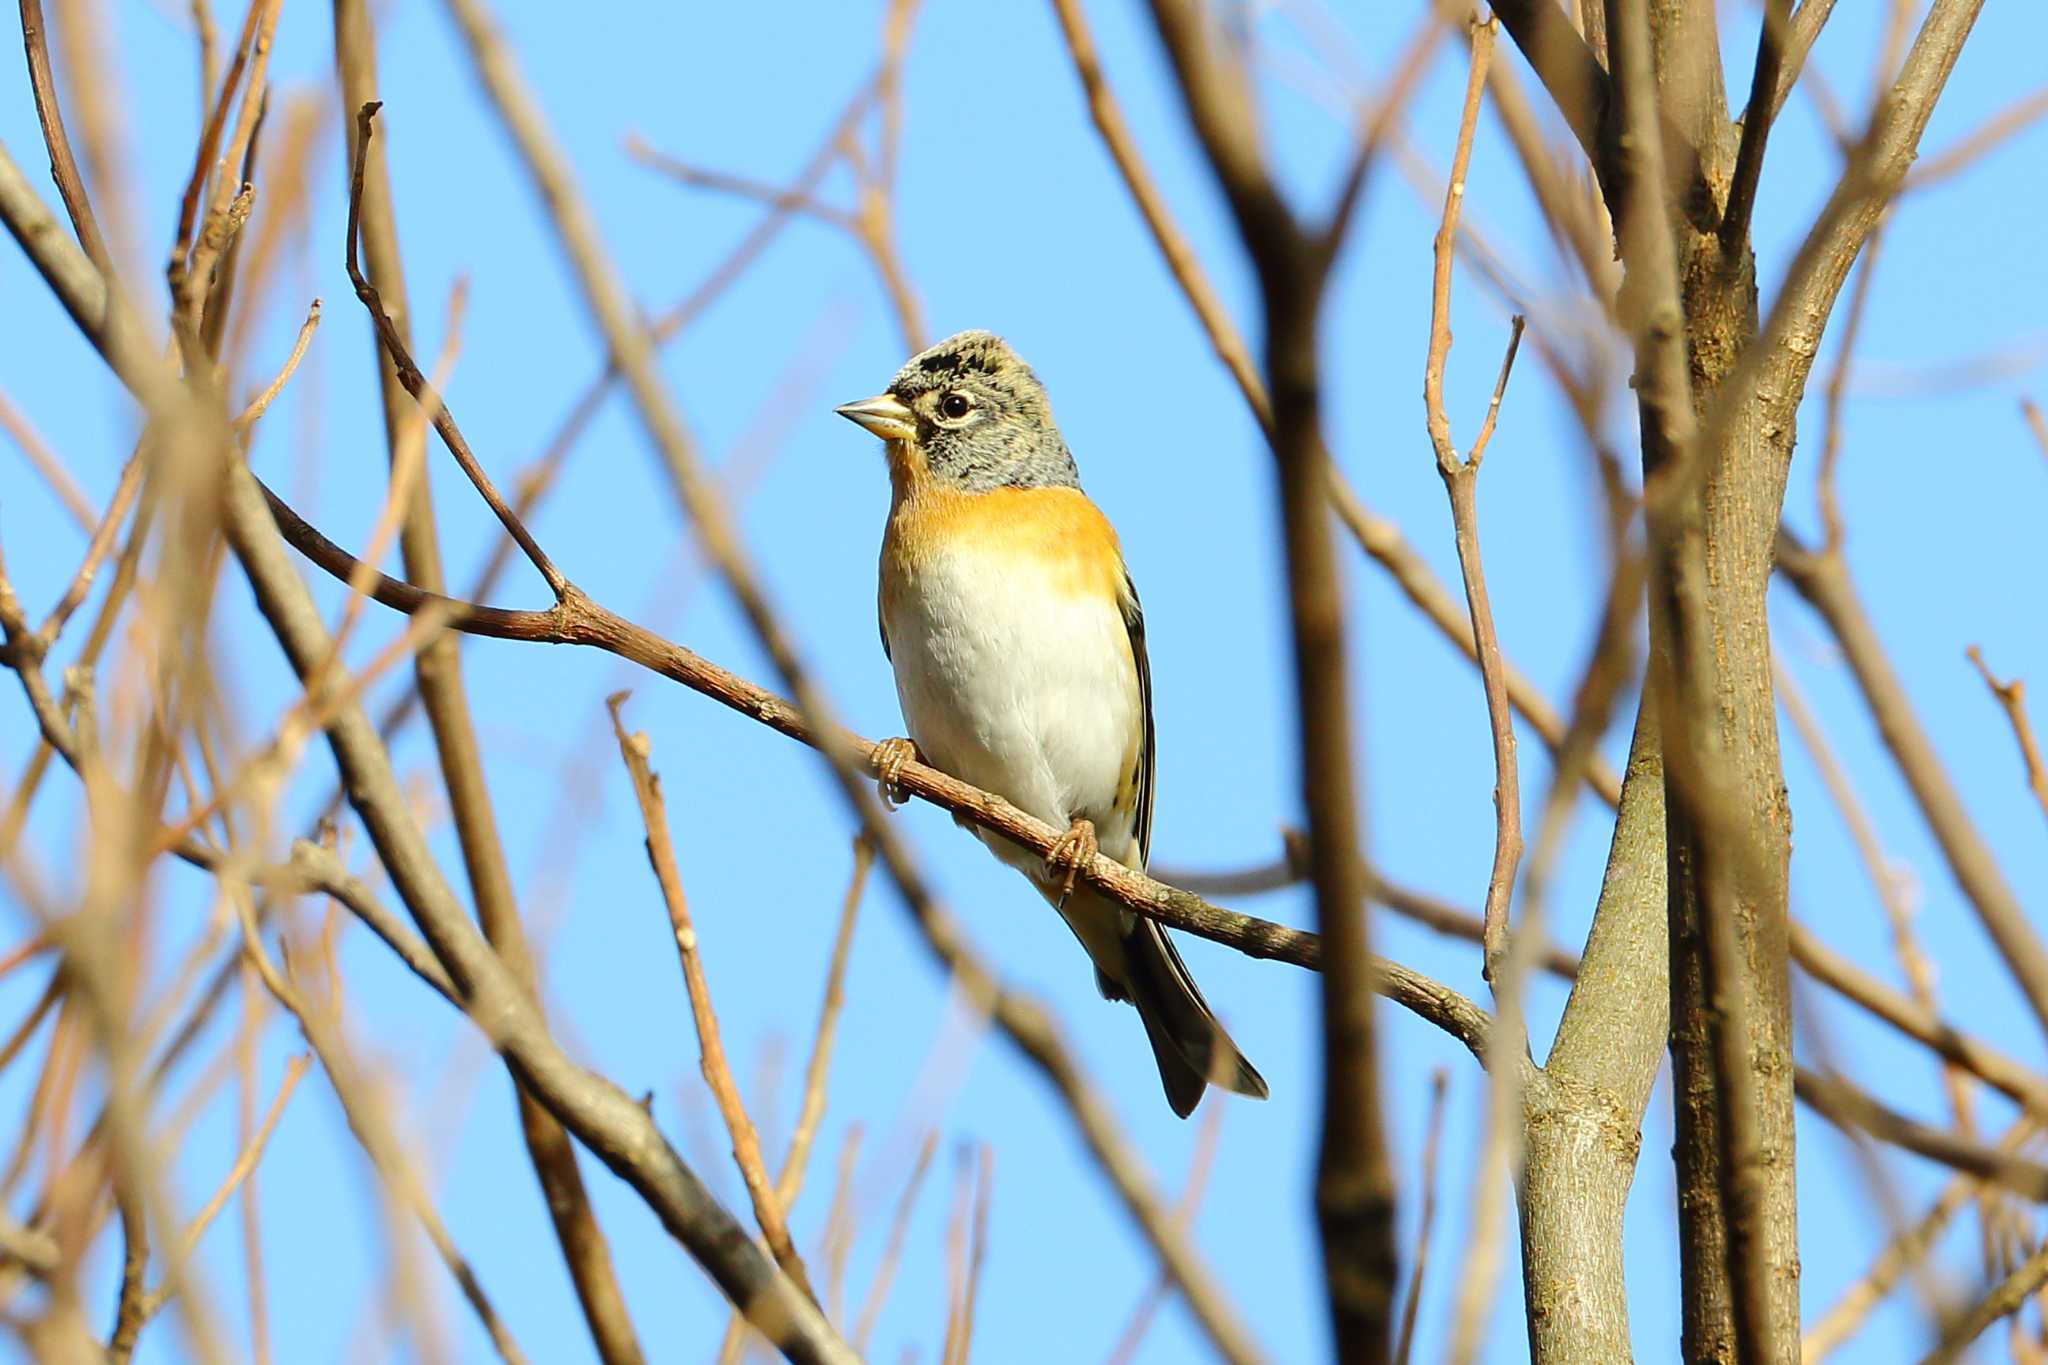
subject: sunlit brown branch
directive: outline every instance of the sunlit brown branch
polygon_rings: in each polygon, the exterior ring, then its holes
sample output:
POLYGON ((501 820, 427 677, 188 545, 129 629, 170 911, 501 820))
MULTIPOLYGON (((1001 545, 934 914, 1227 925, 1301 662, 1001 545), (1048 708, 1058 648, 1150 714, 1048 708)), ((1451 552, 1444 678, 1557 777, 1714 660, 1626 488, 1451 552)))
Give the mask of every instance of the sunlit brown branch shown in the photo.
POLYGON ((429 413, 433 427, 474 487, 558 598, 567 589, 567 580, 540 549, 505 502, 467 444, 440 394, 434 392, 417 366, 374 285, 363 274, 357 259, 364 186, 365 156, 372 134, 372 121, 381 104, 371 101, 357 110, 348 233, 348 271, 359 298, 367 309, 403 388, 429 413))
MULTIPOLYGON (((621 657, 679 683, 808 746, 826 743, 789 702, 619 617, 573 588, 569 600, 541 612, 475 606, 431 595, 399 580, 375 575, 370 595, 398 611, 437 609, 455 629, 506 639, 587 645, 621 657)), ((1079 876, 1131 910, 1252 955, 1321 971, 1324 958, 1320 936, 1232 911, 1098 855, 1079 869, 1079 876)), ((901 789, 1041 853, 1050 853, 1061 834, 998 797, 913 761, 902 768, 901 789)), ((1375 958, 1369 988, 1436 1023, 1470 1046, 1484 1028, 1483 1012, 1456 993, 1396 963, 1375 958)), ((347 582, 359 563, 319 534, 272 494, 269 508, 292 546, 334 576, 347 582)), ((840 730, 831 741, 845 747, 864 765, 872 763, 873 742, 840 730)))
POLYGON ((627 734, 618 715, 625 694, 615 694, 606 700, 619 750, 630 775, 646 832, 646 848, 666 906, 699 1042, 701 1070, 724 1118, 737 1164, 763 1235, 778 1263, 803 1292, 816 1302, 805 1267, 791 1240, 781 1202, 766 1170, 754 1125, 746 1113, 726 1058, 668 827, 668 818, 658 779, 650 767, 651 744, 644 733, 627 734))

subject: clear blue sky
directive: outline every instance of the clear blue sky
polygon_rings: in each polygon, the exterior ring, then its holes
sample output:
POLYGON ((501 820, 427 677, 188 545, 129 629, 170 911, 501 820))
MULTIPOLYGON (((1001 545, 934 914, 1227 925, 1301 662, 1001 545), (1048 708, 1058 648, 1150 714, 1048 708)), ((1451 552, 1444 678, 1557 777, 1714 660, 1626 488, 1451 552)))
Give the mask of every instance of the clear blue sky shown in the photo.
MULTIPOLYGON (((902 251, 935 336, 969 326, 1003 331, 1047 382, 1085 482, 1121 532, 1145 601, 1161 741, 1155 856, 1162 864, 1235 866, 1268 858, 1299 815, 1270 463, 1088 126, 1049 7, 931 0, 911 39, 901 180, 902 251)), ((718 707, 600 655, 478 640, 466 647, 489 773, 527 920, 544 944, 547 1001, 562 1038, 634 1093, 735 1210, 744 1206, 696 1073, 697 1050, 601 697, 630 683, 629 723, 650 732, 725 1034, 778 1151, 810 1032, 847 865, 850 825, 815 756, 718 707)), ((1995 668, 2048 689, 2040 582, 2048 470, 2017 414, 2016 395, 2047 397, 2039 174, 2048 129, 2024 135, 1964 176, 1899 207, 1875 287, 1848 416, 1842 487, 1850 554, 1896 664, 2022 900, 2039 910, 2048 857, 2005 723, 1962 656, 1981 642, 1995 668), (2004 366, 1958 379, 1957 361, 1997 353, 2004 366)), ((857 1302, 876 1263, 888 1211, 926 1125, 943 1131, 875 1353, 934 1355, 944 1319, 943 1239, 957 1144, 995 1145, 991 1225, 977 1327, 980 1360, 1091 1358, 1108 1350, 1152 1266, 1043 1087, 1010 1050, 964 1024, 891 892, 878 881, 858 926, 831 1103, 794 1227, 815 1248, 841 1144, 862 1128, 850 1280, 857 1302)), ((748 546, 845 718, 870 737, 901 731, 889 671, 874 638, 874 562, 887 489, 874 442, 833 415, 902 360, 887 305, 854 249, 832 231, 801 222, 669 352, 664 372, 711 458, 764 463, 742 512, 748 546)), ((700 164, 778 181, 794 173, 878 48, 879 5, 506 7, 502 17, 638 297, 651 311, 683 295, 747 229, 755 210, 676 188, 620 149, 627 132, 700 164)), ((448 291, 470 286, 451 405, 493 472, 507 477, 535 452, 597 363, 601 347, 438 6, 407 0, 381 11, 386 136, 421 351, 437 348, 448 291)), ((589 1358, 502 1073, 466 1026, 355 930, 343 952, 352 1025, 384 1071, 455 1239, 536 1360, 589 1358)), ((1230 1102, 1198 1240, 1276 1361, 1316 1359, 1324 1348, 1310 1190, 1318 1069, 1313 979, 1197 942, 1183 951, 1273 1091, 1266 1105, 1230 1102)), ((1467 904, 1480 899, 1492 837, 1487 739, 1475 675, 1381 577, 1347 551, 1371 853, 1389 875, 1467 904)), ((269 374, 314 293, 327 302, 307 367, 261 427, 256 466, 342 544, 361 544, 381 496, 382 440, 366 328, 343 274, 340 144, 326 8, 286 5, 271 71, 280 96, 310 96, 322 117, 311 252, 280 272, 245 384, 269 374)), ((1447 581, 1456 581, 1419 399, 1433 206, 1388 167, 1374 181, 1327 310, 1334 451, 1364 497, 1396 520, 1447 581)), ((1587 464, 1556 394, 1525 359, 1480 486, 1488 575, 1508 651, 1555 698, 1577 675, 1602 573, 1587 464)), ((279 1360, 386 1358, 373 1183, 322 1080, 311 1076, 280 1126, 260 1174, 279 1360)), ((772 680, 722 591, 700 580, 664 482, 628 410, 606 406, 534 531, 569 574, 598 598, 749 676, 772 680)), ((1058 1010, 1070 1036, 1167 1188, 1178 1188, 1197 1127, 1163 1104, 1135 1021, 1099 1000, 1079 952, 1029 889, 937 811, 897 815, 982 948, 1058 1010)), ((1772 596, 1781 653, 1828 726, 1894 857, 1916 886, 1947 1009, 2034 1064, 2043 1047, 1938 858, 1823 631, 1787 591, 1772 596)), ((135 429, 129 409, 11 245, 0 252, 0 384, 103 500, 135 429)), ((1344 120, 1326 104, 1394 61, 1416 5, 1344 7, 1349 52, 1282 6, 1260 19, 1284 55, 1267 73, 1269 137, 1292 189, 1321 205, 1342 161, 1344 120)), ((1444 1344, 1482 1077, 1453 1041, 1388 1006, 1384 1011, 1385 1115, 1406 1185, 1406 1245, 1430 1070, 1453 1077, 1436 1270, 1425 1288, 1418 1360, 1444 1344)), ((144 194, 136 201, 143 260, 160 260, 197 127, 194 64, 178 6, 108 5, 120 29, 120 111, 144 194)), ((1140 9, 1088 6, 1144 152, 1227 302, 1255 335, 1255 298, 1140 9)), ((652 1359, 705 1359, 724 1322, 717 1294, 636 1200, 593 1162, 585 1163, 652 1359)), ((1799 745, 1786 735, 1795 914, 1886 979, 1897 979, 1877 901, 1799 745)), ((1810 1316, 1859 1273, 1885 1230, 1855 1153, 1802 1110, 1800 1238, 1810 1316)), ((1669 1088, 1660 1082, 1645 1129, 1629 1232, 1635 1342, 1644 1361, 1676 1352, 1669 1088)), ((2048 20, 2035 6, 1989 6, 1927 137, 1938 150, 2039 84, 2048 20)), ((10 572, 35 611, 53 599, 84 541, 12 450, 0 452, 0 530, 10 572)), ((1837 156, 1796 96, 1773 140, 1757 215, 1767 298, 1837 156)), ((212 634, 247 740, 263 737, 293 693, 240 577, 224 576, 212 634)), ((1822 1038, 1881 1094, 1912 1113, 1944 1113, 1934 1068, 1831 999, 1811 999, 1804 1055, 1822 1038)), ((1564 278, 1490 119, 1475 153, 1468 214, 1548 294, 1564 278)), ((1483 286, 1461 271, 1450 391, 1454 425, 1469 433, 1496 365, 1507 319, 1483 286)), ((1878 39, 1875 5, 1842 5, 1815 56, 1833 90, 1861 108, 1878 39)), ((1384 915, 1374 918, 1382 950, 1481 998, 1476 952, 1384 915)), ((1553 901, 1562 938, 1582 937, 1606 842, 1604 813, 1588 804, 1553 901)), ((437 450, 434 474, 451 579, 466 580, 493 528, 437 450)), ((179 1198, 195 1207, 234 1157, 232 1106, 214 1105, 176 1154, 179 1198)), ((1448 161, 1463 61, 1440 58, 1408 122, 1421 154, 1448 161)), ((167 868, 151 911, 167 951, 198 932, 211 903, 202 880, 167 868)), ((221 1320, 246 1331, 234 1219, 215 1226, 202 1259, 221 1320)), ((69 778, 55 777, 34 830, 45 866, 65 867, 75 834, 69 778)), ((1916 1347, 1919 1318, 1896 1306, 1880 1314, 1844 1359, 1895 1359, 1916 1347)), ((0 138, 32 175, 42 163, 25 79, 0 96, 0 138)), ((1524 1355, 1517 1265, 1504 1269, 1489 1359, 1524 1355)), ((437 1266, 420 1262, 461 1360, 486 1346, 437 1266)), ((12 688, 0 706, 0 772, 18 773, 34 733, 12 688)), ((1788 504, 1809 525, 1819 405, 1808 404, 1788 504)), ((1177 1306, 1157 1322, 1148 1361, 1189 1358, 1198 1338, 1177 1306)), ((1754 6, 1728 5, 1730 84, 1746 92, 1754 6)), ((1882 1159, 1908 1209, 1941 1183, 1924 1164, 1882 1159)), ((438 812, 438 780, 416 732, 399 749, 423 802, 438 812)), ((302 813, 326 793, 329 768, 317 747, 288 797, 302 813)), ((1297 925, 1312 915, 1300 894, 1243 908, 1297 925)), ((1531 815, 1549 774, 1539 744, 1522 747, 1531 815)), ((364 661, 397 624, 373 608, 353 656, 364 661)), ((280 1025, 264 1058, 265 1095, 297 1040, 280 1025)), ((1 1019, 41 985, 25 972, 0 985, 1 1019)), ((32 1069, 0 1077, 0 1112, 18 1113, 32 1069)), ((169 1321, 153 1327, 141 1358, 178 1358, 169 1321)), ((541 605, 540 583, 515 573, 498 600, 541 605)), ((1563 993, 1535 993, 1539 1051, 1563 993)))

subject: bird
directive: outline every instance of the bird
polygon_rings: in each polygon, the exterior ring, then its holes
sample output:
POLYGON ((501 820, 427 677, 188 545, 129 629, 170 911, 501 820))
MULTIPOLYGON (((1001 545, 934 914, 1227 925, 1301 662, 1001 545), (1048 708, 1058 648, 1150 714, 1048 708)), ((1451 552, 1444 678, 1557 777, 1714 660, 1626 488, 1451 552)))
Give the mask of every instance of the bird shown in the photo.
POLYGON ((908 736, 877 744, 873 759, 886 801, 912 758, 1000 797, 1064 833, 1048 859, 987 830, 974 831, 1001 860, 1025 874, 1061 915, 1092 960, 1101 996, 1135 1006, 1149 1040, 1169 1105, 1182 1119, 1191 1114, 1210 1084, 1253 1098, 1267 1097, 1267 1085, 1213 1015, 1162 925, 1123 907, 1074 875, 1097 851, 1141 873, 1149 855, 1154 806, 1155 732, 1143 613, 1113 526, 1085 493, 1041 382, 1003 339, 986 330, 954 334, 908 360, 882 394, 834 409, 883 441, 892 495, 878 563, 878 613, 883 649, 892 667, 908 736))

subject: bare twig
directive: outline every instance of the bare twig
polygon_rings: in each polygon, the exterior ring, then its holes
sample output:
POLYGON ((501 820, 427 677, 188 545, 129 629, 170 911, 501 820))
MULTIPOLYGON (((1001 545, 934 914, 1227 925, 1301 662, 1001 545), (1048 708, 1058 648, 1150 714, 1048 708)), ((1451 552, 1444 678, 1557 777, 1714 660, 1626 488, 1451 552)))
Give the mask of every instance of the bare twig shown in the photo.
MULTIPOLYGON (((490 1039, 572 1132, 632 1184, 750 1317, 767 1322, 784 1351, 798 1361, 846 1361, 851 1354, 779 1271, 745 1239, 628 1095, 571 1063, 463 911, 432 861, 381 745, 358 707, 350 706, 327 727, 353 801, 384 863, 434 948, 460 981, 476 1017, 491 1021, 490 1039)), ((220 444, 227 441, 225 414, 209 418, 192 403, 117 297, 112 299, 88 261, 59 234, 10 157, 0 154, 0 217, 89 339, 124 381, 156 414, 213 423, 220 444)), ((258 603, 302 679, 318 666, 330 646, 304 585, 292 571, 252 477, 239 466, 229 466, 223 507, 230 541, 256 588, 258 603)), ((58 749, 67 729, 54 707, 37 704, 38 721, 58 749)))
MULTIPOLYGON (((1190 1228, 1205 1192, 1217 1149, 1225 1106, 1211 1106, 1204 1113, 1187 1177, 1174 1215, 1190 1228)), ((1135 1355, 1159 1310, 1170 1296, 1171 1284, 1164 1275, 1156 1277, 1134 1309, 1131 1317, 1107 1358, 1106 1365, 1128 1365, 1135 1355)))
POLYGON ((955 1285, 941 1351, 941 1365, 966 1365, 971 1345, 976 1298, 986 1249, 987 1220, 992 1174, 992 1151, 983 1142, 961 1152, 960 1198, 953 1230, 949 1232, 948 1277, 955 1285))
POLYGON ((756 1131, 746 1113, 727 1062, 670 836, 658 778, 649 765, 651 747, 645 733, 627 734, 618 716, 624 693, 616 693, 606 700, 620 752, 630 774, 646 831, 647 852, 661 890, 681 964, 700 1047, 701 1070, 729 1131, 734 1156, 768 1247, 787 1275, 815 1302, 817 1297, 789 1234, 782 1204, 765 1168, 756 1131))
POLYGON ((1947 148, 1917 164, 1906 177, 1903 190, 1908 193, 1924 189, 1956 176, 2044 117, 2048 117, 2048 87, 2020 100, 1947 148))
POLYGON ((93 535, 86 552, 64 593, 35 633, 35 649, 47 653, 77 607, 83 603, 140 487, 144 471, 142 455, 139 450, 124 467, 113 496, 93 535))
POLYGON ((350 1056, 335 1002, 320 1005, 309 1002, 268 957, 255 922, 251 901, 245 892, 234 897, 242 928, 244 950, 272 997, 295 1018, 329 1080, 354 1135, 394 1198, 414 1215, 480 1321, 500 1358, 508 1365, 521 1365, 526 1359, 489 1300, 468 1261, 455 1246, 418 1177, 350 1056))
POLYGON ((1503 664, 1480 557, 1476 497, 1477 476, 1522 335, 1523 318, 1516 316, 1493 395, 1468 456, 1461 459, 1455 449, 1443 400, 1443 375, 1451 344, 1449 305, 1455 240, 1474 134, 1493 46, 1494 28, 1490 22, 1473 25, 1467 84, 1440 224, 1435 237, 1432 300, 1424 383, 1426 421, 1439 472, 1450 500, 1456 542, 1486 700, 1496 773, 1494 796, 1496 816, 1495 851, 1484 904, 1486 978, 1492 983, 1506 950, 1509 903, 1522 850, 1518 765, 1503 664))
MULTIPOLYGON (((1883 1247, 1867 1269, 1802 1336, 1801 1356, 1806 1365, 1818 1365, 1858 1330, 1872 1309, 1882 1302, 1908 1269, 1924 1260, 1951 1219, 1984 1188, 1981 1182, 1965 1174, 1952 1177, 1923 1215, 1883 1247)), ((2013 1124, 1999 1141, 1999 1151, 2014 1152, 2038 1131, 2036 1121, 2025 1117, 2013 1124)))
POLYGON ((4 428, 36 472, 49 486, 58 501, 80 529, 90 533, 96 522, 91 503, 74 478, 25 416, 4 394, 0 394, 0 428, 4 428))
POLYGON ((1835 0, 1802 0, 1789 19, 1777 86, 1770 106, 1770 117, 1775 120, 1800 77, 1813 44, 1833 11, 1835 0))
POLYGON ((1937 1347, 1923 1358, 1923 1365, 1948 1365, 1962 1358, 1969 1345, 1999 1320, 2022 1310, 2028 1301, 2048 1280, 2048 1246, 2043 1246, 2017 1266, 1945 1331, 1937 1347))
POLYGON ((442 397, 431 389, 397 330, 377 288, 364 275, 357 261, 364 187, 365 157, 372 133, 373 118, 382 104, 373 101, 363 105, 356 113, 356 138, 351 181, 347 268, 359 299, 369 313, 401 384, 431 415, 433 426, 472 484, 559 600, 569 589, 568 581, 541 550, 504 500, 473 454, 442 397))
MULTIPOLYGON (((239 1187, 252 1176, 286 1104, 306 1071, 311 1057, 301 1054, 289 1060, 283 1077, 261 1124, 245 1146, 209 1200, 192 1219, 182 1235, 179 1259, 189 1259, 195 1251, 207 1228, 239 1187)), ((164 1285, 150 1292, 140 1305, 138 1328, 156 1315, 171 1296, 170 1286, 164 1285)))
POLYGON ((2023 397, 2019 401, 2021 412, 2037 445, 2044 456, 2048 456, 2048 417, 2044 417, 2042 409, 2029 398, 2023 397))
POLYGON ((308 347, 321 316, 321 301, 316 297, 309 306, 307 316, 284 363, 275 377, 247 403, 232 425, 238 432, 250 429, 282 391, 296 370, 308 347))
POLYGON ((1985 662, 1978 646, 1970 645, 1965 653, 2005 712, 2012 728, 2022 761, 2027 785, 2042 809, 2044 816, 2048 816, 2048 774, 2024 702, 2024 683, 2017 679, 2003 683, 1997 680, 1985 662))
POLYGON ((1882 739, 1944 855, 1953 876, 1997 948, 2042 1027, 2048 1028, 2048 952, 2030 917, 2005 879, 1993 852, 1973 821, 1905 692, 1864 605, 1857 596, 1842 554, 1811 550, 1781 526, 1777 544, 1777 568, 1828 626, 1857 682, 1882 739))
POLYGON ((1863 1132, 1951 1169, 1964 1172, 2036 1203, 2048 1203, 2048 1165, 2012 1155, 1995 1147, 1957 1136, 1952 1130, 1917 1121, 1894 1110, 1843 1081, 1802 1067, 1795 1074, 1798 1095, 1817 1113, 1846 1132, 1863 1132))
POLYGON ((45 21, 40 0, 20 0, 20 13, 31 88, 57 188, 86 255, 106 278, 113 279, 113 262, 93 212, 69 142, 51 70, 45 21))
MULTIPOLYGON (((1271 437, 1272 405, 1254 359, 1220 301, 1143 160, 1102 67, 1078 0, 1054 0, 1054 8, 1099 136, 1163 258, 1220 362, 1231 376, 1263 431, 1271 437)), ((1328 466, 1329 496, 1341 519, 1365 553, 1382 566, 1447 639, 1476 662, 1477 654, 1467 613, 1393 523, 1368 510, 1334 462, 1328 466)), ((1507 665, 1509 696, 1554 753, 1564 734, 1564 723, 1523 673, 1507 665)), ((1595 755, 1586 777, 1610 806, 1618 799, 1620 779, 1595 755)), ((1361 155, 1379 146, 1371 133, 1385 115, 1400 108, 1398 99, 1382 100, 1359 143, 1361 155)))
POLYGON ((238 185, 228 170, 244 163, 260 121, 271 42, 282 0, 251 0, 239 45, 213 114, 202 134, 199 151, 180 212, 178 239, 167 271, 179 332, 195 369, 209 358, 199 347, 203 311, 214 282, 214 269, 238 225, 230 210, 247 187, 238 185), (245 71, 247 79, 233 133, 224 146, 220 142, 229 108, 245 71), (203 189, 210 175, 214 186, 202 218, 198 211, 203 189))
MULTIPOLYGON (((1781 705, 1805 745, 1849 831, 1890 926, 1894 952, 1910 988, 1915 1015, 1927 1020, 1938 1016, 1934 971, 1914 930, 1905 872, 1891 863, 1851 781, 1838 762, 1820 724, 1788 670, 1774 666, 1774 687, 1781 705)), ((1968 1061, 1945 1058, 1943 1077, 1958 1126, 1967 1126, 1969 1090, 1961 1072, 1973 1069, 1968 1061)), ((1849 977, 1804 963, 1815 977, 1903 1029, 1896 1010, 1888 1011, 1865 991, 1849 990, 1849 977)), ((1789 947, 1795 961, 1802 961, 1803 941, 1812 939, 1795 923, 1790 925, 1789 947)))
POLYGON ((1724 256, 1732 256, 1748 247, 1749 228, 1770 128, 1774 120, 1773 107, 1784 67, 1792 12, 1792 0, 1765 0, 1749 97, 1743 118, 1739 147, 1719 229, 1720 246, 1724 256))
POLYGON ((873 853, 865 840, 854 840, 854 864, 843 902, 827 974, 827 982, 805 1077, 799 1114, 775 1187, 777 1202, 786 1217, 800 1190, 813 1141, 825 1110, 826 1088, 839 1015, 844 1001, 844 981, 853 931, 873 853))
POLYGON ((865 1352, 866 1346, 886 1299, 907 1238, 909 1219, 937 1146, 938 1134, 934 1129, 925 1136, 903 1191, 899 1197, 880 1259, 872 1281, 856 1318, 851 1340, 857 1352, 865 1352))
POLYGON ((1411 1354, 1423 1280, 1428 1264, 1437 1200, 1437 1166, 1442 1134, 1448 1075, 1446 1068, 1438 1067, 1431 1074, 1429 1115, 1426 1126, 1419 1185, 1421 1193, 1420 1220, 1414 1256, 1402 1310, 1394 1358, 1395 1365, 1408 1365, 1411 1354))
POLYGON ((1835 363, 1824 390, 1824 434, 1816 481, 1816 496, 1823 529, 1823 553, 1841 546, 1844 535, 1836 477, 1843 439, 1842 411, 1856 343, 1859 336, 1883 239, 1881 231, 1874 233, 1862 256, 1856 282, 1852 289, 1835 363))
POLYGON ((1795 921, 1790 927, 1793 959, 1812 977, 1929 1050, 1937 1056, 2004 1093, 2028 1111, 2048 1119, 2048 1080, 2013 1058, 1961 1030, 1922 1000, 1905 997, 1826 945, 1807 927, 1795 921))

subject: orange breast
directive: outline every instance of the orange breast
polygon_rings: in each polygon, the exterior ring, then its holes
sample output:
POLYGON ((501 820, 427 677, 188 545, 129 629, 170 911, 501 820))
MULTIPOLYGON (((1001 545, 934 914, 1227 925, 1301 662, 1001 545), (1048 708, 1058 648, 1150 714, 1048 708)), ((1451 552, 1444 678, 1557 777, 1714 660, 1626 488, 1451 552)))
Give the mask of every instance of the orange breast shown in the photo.
POLYGON ((1008 488, 969 494, 926 485, 898 491, 881 550, 884 595, 891 593, 891 579, 911 579, 935 557, 963 550, 998 559, 1009 557, 1039 565, 1041 583, 1053 591, 1120 602, 1124 591, 1124 569, 1117 536, 1106 518, 1077 488, 1008 488))

